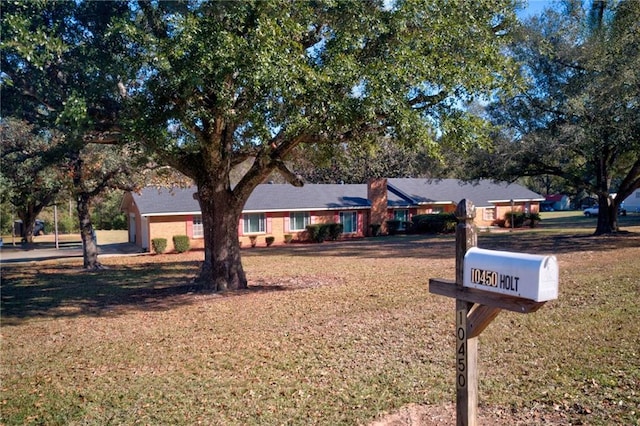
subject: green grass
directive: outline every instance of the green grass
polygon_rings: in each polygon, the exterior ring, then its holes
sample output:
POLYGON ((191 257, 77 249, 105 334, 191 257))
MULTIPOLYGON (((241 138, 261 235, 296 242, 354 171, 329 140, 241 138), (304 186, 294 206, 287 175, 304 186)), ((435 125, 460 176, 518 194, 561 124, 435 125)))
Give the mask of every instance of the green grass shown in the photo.
MULTIPOLYGON (((452 236, 400 236, 316 245, 294 245, 244 250, 243 259, 251 289, 227 295, 193 293, 189 283, 197 270, 203 252, 104 259, 107 271, 82 272, 79 261, 2 265, 2 322, 0 423, 5 425, 158 424, 270 425, 275 424, 366 424, 409 403, 441 405, 455 400, 454 301, 428 292, 429 277, 453 278, 454 244, 452 236)), ((480 337, 480 407, 526 419, 524 424, 545 424, 550 417, 562 419, 559 424, 638 425, 640 416, 640 261, 640 220, 630 215, 624 232, 613 237, 593 238, 594 219, 545 216, 540 229, 479 234, 480 247, 556 254, 560 267, 560 297, 530 315, 502 312, 480 337), (592 222, 592 227, 582 227, 583 221, 592 222)), ((514 424, 513 418, 504 418, 504 424, 514 424)))

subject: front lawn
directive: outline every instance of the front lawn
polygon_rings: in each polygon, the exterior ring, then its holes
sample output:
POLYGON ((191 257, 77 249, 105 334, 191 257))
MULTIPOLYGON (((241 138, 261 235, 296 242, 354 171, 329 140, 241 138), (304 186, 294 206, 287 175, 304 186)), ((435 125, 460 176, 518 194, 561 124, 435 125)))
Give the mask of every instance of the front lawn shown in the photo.
MULTIPOLYGON (((451 415, 455 395, 454 300, 428 293, 429 277, 454 278, 454 241, 452 236, 402 236, 346 242, 297 245, 242 250, 251 289, 235 294, 198 294, 189 286, 202 258, 202 252, 110 258, 101 260, 109 269, 99 272, 82 272, 80 260, 2 266, 1 424, 174 424, 178 425, 323 424, 390 424, 388 415, 409 407, 427 425, 435 412, 451 415)), ((624 234, 596 239, 579 226, 563 232, 543 223, 540 230, 479 234, 480 247, 557 254, 560 267, 560 298, 530 315, 502 312, 479 338, 480 386, 480 424, 638 424, 640 416, 640 227, 631 225, 624 234)))

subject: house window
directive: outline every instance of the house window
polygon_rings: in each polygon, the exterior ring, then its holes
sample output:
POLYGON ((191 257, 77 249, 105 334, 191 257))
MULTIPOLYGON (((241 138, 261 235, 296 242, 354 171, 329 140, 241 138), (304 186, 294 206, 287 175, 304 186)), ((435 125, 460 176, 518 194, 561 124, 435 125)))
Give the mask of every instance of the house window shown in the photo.
POLYGON ((201 238, 204 236, 203 229, 202 215, 197 215, 197 216, 193 216, 192 227, 192 237, 197 238, 201 238))
POLYGON ((431 212, 431 214, 439 214, 443 213, 443 207, 432 207, 431 212))
POLYGON ((252 214, 243 214, 243 231, 245 234, 256 233, 265 233, 265 215, 262 213, 256 213, 252 214))
POLYGON ((406 210, 395 210, 394 213, 394 220, 396 220, 404 222, 408 222, 409 220, 409 211, 405 209, 406 210))
POLYGON ((357 212, 340 212, 339 216, 340 222, 343 226, 343 233, 353 233, 357 232, 357 212))
POLYGON ((406 224, 409 220, 409 211, 405 209, 403 210, 394 210, 394 220, 399 221, 399 223, 397 229, 398 230, 404 231, 406 228, 406 224))
POLYGON ((496 210, 495 208, 484 208, 483 213, 483 220, 486 221, 493 221, 495 220, 496 210))
POLYGON ((291 212, 290 215, 289 227, 290 231, 304 231, 309 224, 310 226, 310 214, 307 212, 291 212))

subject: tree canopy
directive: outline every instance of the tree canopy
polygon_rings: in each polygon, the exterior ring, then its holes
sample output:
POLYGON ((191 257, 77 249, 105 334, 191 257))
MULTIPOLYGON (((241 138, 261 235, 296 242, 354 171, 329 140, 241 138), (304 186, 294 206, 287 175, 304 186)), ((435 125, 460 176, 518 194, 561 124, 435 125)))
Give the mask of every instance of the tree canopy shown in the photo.
POLYGON ((23 237, 28 243, 33 241, 33 225, 39 213, 52 202, 68 181, 62 168, 54 166, 58 159, 57 149, 60 143, 60 135, 49 133, 37 132, 33 126, 23 121, 7 117, 0 122, 0 157, 2 164, 0 175, 1 182, 0 195, 3 202, 7 201, 12 205, 14 210, 23 223, 23 237))
POLYGON ((503 127, 492 150, 478 150, 469 157, 469 167, 478 176, 490 176, 501 180, 524 176, 557 176, 576 191, 584 190, 598 196, 600 207, 596 235, 617 231, 617 208, 622 201, 640 186, 640 75, 637 70, 640 66, 640 1, 605 2, 595 1, 586 6, 577 1, 567 1, 561 11, 549 10, 525 24, 516 35, 509 51, 522 65, 521 69, 530 84, 516 96, 504 96, 489 108, 495 122, 503 127), (610 195, 617 192, 615 199, 610 195))
POLYGON ((125 87, 133 78, 129 62, 125 60, 125 40, 117 29, 116 23, 126 19, 132 14, 126 2, 84 2, 13 1, 2 3, 2 72, 0 76, 3 98, 1 109, 3 117, 12 117, 23 120, 40 132, 58 135, 57 155, 50 164, 68 171, 69 188, 77 203, 77 210, 87 269, 99 267, 97 247, 91 236, 90 205, 92 198, 107 188, 115 186, 130 188, 135 148, 122 146, 120 121, 125 87))
POLYGON ((237 229, 242 209, 252 190, 276 169, 292 184, 303 184, 287 167, 286 160, 297 151, 329 152, 331 144, 376 143, 380 135, 410 143, 427 145, 436 154, 439 144, 448 143, 464 150, 478 143, 483 129, 482 123, 464 112, 463 105, 481 95, 487 96, 510 80, 511 63, 501 52, 515 18, 513 1, 423 1, 419 0, 343 2, 284 2, 270 0, 234 2, 136 2, 136 19, 121 30, 132 42, 128 51, 137 59, 138 83, 129 89, 130 102, 128 129, 163 161, 196 181, 205 237, 205 260, 198 280, 204 288, 218 290, 242 288, 247 284, 240 260, 237 229), (237 164, 251 164, 235 183, 229 178, 237 164))

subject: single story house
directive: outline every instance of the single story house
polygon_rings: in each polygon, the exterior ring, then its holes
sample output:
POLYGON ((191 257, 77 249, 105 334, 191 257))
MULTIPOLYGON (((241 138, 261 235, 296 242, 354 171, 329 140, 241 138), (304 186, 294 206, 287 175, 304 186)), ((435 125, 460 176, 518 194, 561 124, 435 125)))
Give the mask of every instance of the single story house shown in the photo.
MULTIPOLYGON (((243 246, 249 245, 250 237, 274 236, 276 243, 283 242, 287 233, 295 239, 303 238, 307 225, 325 223, 342 223, 344 238, 370 235, 372 223, 384 226, 386 220, 392 219, 409 222, 415 214, 453 212, 459 200, 466 199, 473 201, 476 207, 476 225, 481 226, 492 226, 510 211, 539 212, 539 204, 544 198, 519 184, 496 183, 486 180, 475 183, 467 183, 454 179, 431 179, 396 178, 390 179, 373 179, 367 184, 306 184, 302 187, 296 187, 286 184, 262 184, 257 187, 247 201, 238 225, 238 236, 243 246)), ((123 199, 122 208, 128 216, 129 241, 149 251, 152 238, 167 238, 168 250, 172 249, 172 237, 176 235, 188 235, 191 241, 191 247, 203 247, 203 232, 200 208, 194 196, 195 188, 167 188, 147 187, 138 192, 128 192, 123 199)))
POLYGON ((640 212, 640 189, 636 189, 635 191, 624 200, 622 205, 624 209, 628 212, 640 212))

